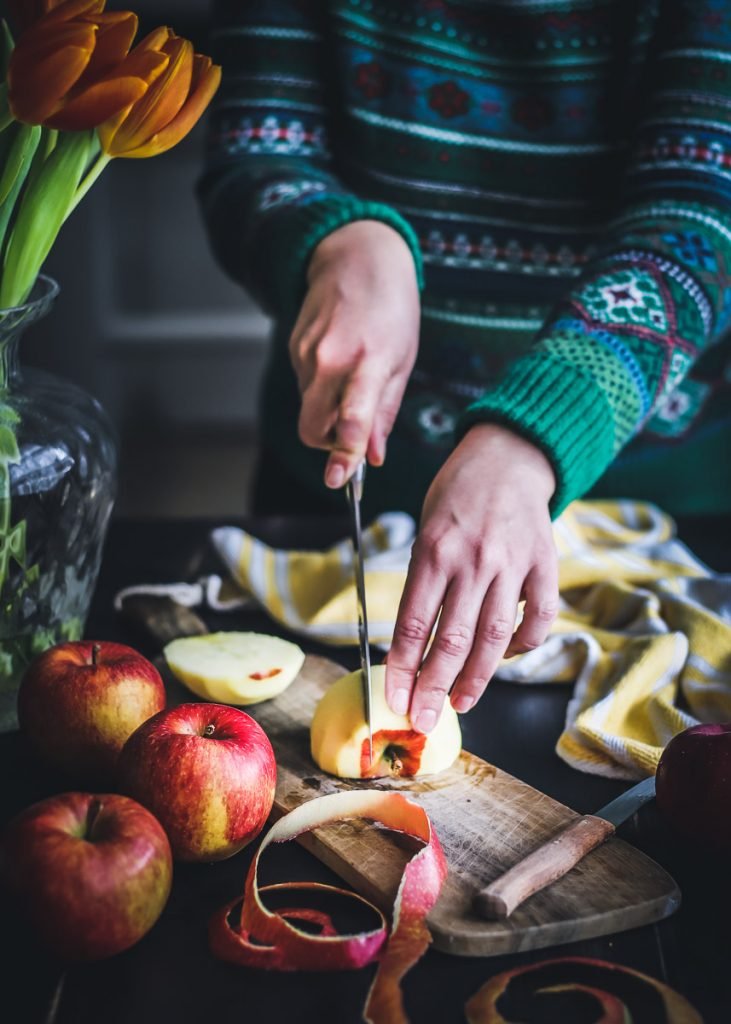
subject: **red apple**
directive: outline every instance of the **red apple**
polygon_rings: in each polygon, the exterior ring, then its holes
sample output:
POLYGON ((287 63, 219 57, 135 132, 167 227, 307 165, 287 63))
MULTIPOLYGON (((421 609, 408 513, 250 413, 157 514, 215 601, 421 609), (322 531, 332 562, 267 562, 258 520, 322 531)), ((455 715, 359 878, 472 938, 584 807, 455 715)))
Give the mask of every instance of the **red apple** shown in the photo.
POLYGON ((18 714, 20 727, 38 753, 71 776, 95 786, 113 780, 118 756, 125 742, 140 724, 165 707, 165 689, 160 675, 154 665, 132 648, 118 643, 80 641, 60 644, 44 652, 29 665, 20 684, 18 699, 18 714))
POLYGON ((99 959, 115 954, 133 945, 153 926, 166 904, 172 883, 172 857, 169 842, 160 824, 147 809, 125 796, 65 793, 33 804, 9 823, 0 848, 0 863, 4 879, 41 940, 62 959, 67 961, 99 959))
POLYGON ((703 724, 686 729, 671 740, 661 755, 656 774, 656 798, 659 809, 674 829, 694 843, 719 852, 731 853, 731 723, 719 724, 703 724))
POLYGON ((229 706, 207 703, 189 703, 159 713, 142 725, 126 743, 119 760, 120 788, 152 811, 166 829, 175 858, 188 861, 210 861, 224 859, 234 854, 260 833, 272 807, 276 780, 276 763, 269 739, 257 722, 244 712, 229 706))

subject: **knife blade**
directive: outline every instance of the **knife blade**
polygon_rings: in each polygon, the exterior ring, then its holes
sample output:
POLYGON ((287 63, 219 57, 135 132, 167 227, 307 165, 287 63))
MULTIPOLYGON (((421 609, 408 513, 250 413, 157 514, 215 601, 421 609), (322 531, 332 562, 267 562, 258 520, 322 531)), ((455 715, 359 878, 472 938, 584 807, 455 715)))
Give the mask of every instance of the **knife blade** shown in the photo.
POLYGON ((358 628, 361 668, 361 679, 365 716, 368 726, 369 764, 373 759, 372 704, 372 687, 369 642, 362 543, 361 504, 365 474, 365 461, 362 461, 346 485, 346 491, 351 513, 351 536, 353 547, 353 560, 358 612, 358 628))
POLYGON ((615 829, 655 795, 655 777, 653 776, 635 785, 593 814, 584 815, 525 857, 475 896, 474 907, 484 917, 491 920, 505 919, 526 899, 565 875, 590 852, 615 833, 615 829))

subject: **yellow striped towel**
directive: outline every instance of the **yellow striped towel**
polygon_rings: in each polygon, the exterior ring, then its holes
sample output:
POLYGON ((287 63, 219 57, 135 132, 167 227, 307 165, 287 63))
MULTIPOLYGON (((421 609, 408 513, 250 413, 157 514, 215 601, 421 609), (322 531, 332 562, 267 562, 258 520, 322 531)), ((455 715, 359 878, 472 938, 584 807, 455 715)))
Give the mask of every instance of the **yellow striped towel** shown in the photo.
MULTIPOLYGON (((575 682, 564 731, 557 742, 558 755, 578 769, 612 777, 634 779, 653 773, 663 747, 675 733, 699 721, 731 721, 731 578, 713 574, 674 537, 674 521, 651 505, 633 502, 574 502, 553 526, 560 564, 560 612, 549 639, 539 649, 502 663, 498 676, 516 682, 575 682)), ((330 644, 358 644, 350 542, 346 539, 324 552, 275 550, 240 529, 225 526, 212 532, 213 543, 238 585, 287 629, 330 644)), ((415 531, 414 520, 400 512, 382 515, 363 535, 371 641, 385 650, 389 645, 415 531)), ((209 585, 208 601, 221 605, 209 585)))

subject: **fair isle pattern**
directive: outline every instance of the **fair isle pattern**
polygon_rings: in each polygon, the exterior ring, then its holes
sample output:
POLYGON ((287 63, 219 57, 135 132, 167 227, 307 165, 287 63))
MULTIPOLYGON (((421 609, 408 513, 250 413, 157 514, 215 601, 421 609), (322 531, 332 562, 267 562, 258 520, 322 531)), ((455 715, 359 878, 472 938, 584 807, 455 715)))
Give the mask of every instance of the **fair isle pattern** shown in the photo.
MULTIPOLYGON (((224 80, 211 114, 208 168, 199 188, 213 244, 223 265, 277 317, 284 338, 303 294, 307 259, 322 236, 355 219, 380 219, 402 234, 424 274, 422 345, 399 423, 435 447, 434 469, 457 432, 483 420, 506 423, 538 444, 552 460, 558 482, 553 511, 587 491, 645 424, 664 437, 683 435, 708 406, 715 389, 687 376, 731 322, 731 123, 731 12, 727 0, 330 0, 219 0, 215 4, 215 56, 224 66, 224 80)), ((293 415, 287 426, 278 411, 297 399, 283 344, 275 354, 266 388, 264 429, 278 447, 299 451, 293 415)), ((316 471, 293 453, 290 465, 314 483, 316 471)))
POLYGON ((419 236, 424 265, 455 267, 471 270, 513 271, 521 273, 573 277, 580 273, 582 266, 586 264, 596 249, 593 245, 576 250, 565 244, 550 248, 543 242, 523 242, 513 234, 502 240, 492 233, 474 237, 463 231, 447 233, 434 227, 424 236, 419 236))

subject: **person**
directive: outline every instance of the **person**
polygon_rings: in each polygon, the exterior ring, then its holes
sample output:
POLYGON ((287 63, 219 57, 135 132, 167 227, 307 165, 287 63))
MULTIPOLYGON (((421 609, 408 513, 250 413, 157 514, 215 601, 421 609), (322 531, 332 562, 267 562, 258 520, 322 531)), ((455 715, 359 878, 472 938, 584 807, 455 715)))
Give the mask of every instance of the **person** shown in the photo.
POLYGON ((731 320, 731 121, 731 3, 719 0, 253 0, 216 3, 213 45, 224 79, 211 116, 207 160, 198 190, 213 250, 222 265, 274 318, 274 340, 262 395, 258 510, 345 508, 341 487, 361 458, 371 463, 363 499, 368 515, 399 507, 421 517, 387 666, 387 696, 394 711, 409 711, 414 728, 429 732, 447 695, 460 713, 474 705, 502 659, 541 644, 558 609, 557 568, 551 522, 571 500, 588 494, 649 498, 675 514, 731 510, 728 325, 731 320), (516 609, 522 599, 525 613, 516 630, 516 609))

